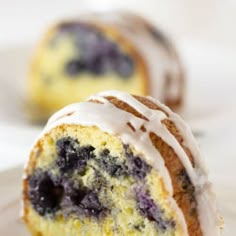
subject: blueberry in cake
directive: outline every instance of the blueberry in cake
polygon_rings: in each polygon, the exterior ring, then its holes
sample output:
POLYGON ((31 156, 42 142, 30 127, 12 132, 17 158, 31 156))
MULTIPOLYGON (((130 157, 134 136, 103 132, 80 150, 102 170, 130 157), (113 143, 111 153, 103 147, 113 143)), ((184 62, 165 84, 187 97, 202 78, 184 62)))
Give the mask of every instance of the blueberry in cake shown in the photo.
POLYGON ((220 219, 205 168, 201 160, 200 153, 189 128, 181 119, 167 107, 151 97, 134 96, 120 91, 106 91, 92 96, 85 102, 70 105, 59 111, 50 118, 44 130, 32 148, 23 181, 23 218, 32 235, 50 236, 107 235, 118 235, 197 236, 215 236, 220 235, 220 219))
POLYGON ((147 20, 130 13, 114 12, 115 13, 94 14, 82 16, 77 20, 65 21, 58 24, 49 29, 36 49, 32 59, 28 82, 28 106, 29 114, 33 120, 40 121, 46 119, 57 110, 71 103, 82 101, 90 95, 103 90, 112 89, 119 89, 133 94, 144 95, 150 94, 174 109, 179 109, 183 101, 184 89, 184 78, 182 66, 179 58, 174 47, 168 38, 151 25, 147 20))

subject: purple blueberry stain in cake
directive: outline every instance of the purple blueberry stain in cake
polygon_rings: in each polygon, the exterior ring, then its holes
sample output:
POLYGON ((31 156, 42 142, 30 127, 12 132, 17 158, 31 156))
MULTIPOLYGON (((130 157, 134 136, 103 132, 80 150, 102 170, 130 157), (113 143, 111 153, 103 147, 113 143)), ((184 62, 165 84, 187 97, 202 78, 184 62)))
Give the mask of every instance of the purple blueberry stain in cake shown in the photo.
POLYGON ((164 210, 161 209, 160 206, 158 206, 150 196, 142 187, 140 187, 135 189, 135 193, 137 204, 138 212, 139 210, 140 214, 147 218, 148 220, 156 223, 157 229, 159 231, 163 233, 167 231, 168 230, 175 228, 175 222, 171 219, 167 219, 164 214, 164 210))
POLYGON ((60 25, 59 27, 59 31, 55 37, 56 38, 61 37, 67 35, 71 37, 76 49, 75 51, 78 55, 80 59, 71 59, 66 63, 65 68, 65 72, 70 78, 74 78, 82 73, 86 71, 98 76, 102 74, 108 74, 114 72, 124 79, 128 78, 133 75, 134 69, 134 62, 130 56, 122 52, 118 45, 111 40, 106 37, 98 28, 92 25, 80 22, 68 22, 60 25))
POLYGON ((115 63, 115 70, 117 71, 118 75, 119 75, 123 78, 126 78, 131 76, 134 70, 134 63, 129 56, 125 55, 120 55, 117 59, 115 63))
POLYGON ((91 215, 97 217, 105 210, 103 206, 101 204, 99 200, 98 196, 95 192, 91 191, 88 191, 87 193, 81 201, 80 203, 80 207, 84 210, 86 215, 91 215))
MULTIPOLYGON (((36 170, 34 174, 30 176, 28 180, 29 184, 29 199, 34 209, 42 216, 53 216, 60 214, 66 217, 73 215, 81 219, 85 217, 89 217, 101 219, 107 215, 114 203, 110 198, 100 200, 100 194, 108 191, 112 191, 112 187, 104 173, 108 173, 109 176, 116 178, 130 178, 134 185, 145 184, 145 180, 146 174, 150 171, 151 167, 143 160, 138 156, 134 155, 128 145, 124 145, 126 160, 121 160, 116 156, 112 155, 108 149, 104 149, 96 156, 94 147, 90 145, 81 146, 77 139, 69 137, 60 138, 56 143, 56 149, 58 157, 56 161, 46 170, 36 170), (84 182, 84 176, 89 168, 92 168, 92 177, 88 182, 84 182), (59 167, 59 173, 57 170, 59 167)), ((151 221, 155 221, 159 229, 163 230, 170 223, 163 216, 164 214, 145 191, 136 191, 137 210, 151 221)), ((136 226, 136 230, 141 230, 142 226, 136 226)))
POLYGON ((58 155, 58 159, 57 159, 56 163, 60 170, 64 175, 66 175, 70 174, 75 170, 79 173, 83 173, 86 169, 88 160, 95 157, 96 156, 92 153, 95 149, 94 147, 90 146, 80 146, 78 141, 69 137, 66 137, 61 139, 56 142, 56 147, 58 155))
POLYGON ((105 215, 106 211, 107 213, 107 208, 102 205, 99 199, 96 189, 90 189, 87 187, 83 186, 83 184, 70 181, 70 182, 66 183, 65 186, 65 196, 64 200, 62 204, 62 209, 65 209, 64 213, 66 217, 67 216, 73 214, 81 218, 86 217, 93 217, 98 219, 105 215))
POLYGON ((62 139, 57 140, 56 144, 57 152, 59 156, 64 156, 69 153, 76 153, 76 146, 80 145, 79 144, 79 142, 77 140, 70 137, 63 137, 65 138, 60 138, 62 139))
POLYGON ((94 56, 90 59, 88 60, 87 58, 87 62, 86 62, 88 70, 92 73, 96 75, 100 75, 104 73, 105 71, 105 63, 106 63, 104 59, 104 58, 99 55, 95 55, 97 56, 94 56))
POLYGON ((110 151, 107 149, 105 149, 100 153, 99 158, 96 159, 96 161, 99 167, 105 171, 111 176, 113 177, 117 177, 126 176, 128 173, 128 169, 124 162, 120 162, 117 157, 110 155, 110 151))
POLYGON ((127 158, 126 161, 118 161, 118 157, 117 157, 110 155, 110 151, 108 149, 104 149, 100 154, 98 158, 96 158, 96 161, 99 167, 106 171, 110 176, 115 177, 119 177, 124 176, 122 177, 132 176, 136 179, 139 180, 143 180, 150 171, 151 170, 151 166, 150 166, 143 160, 138 156, 135 156, 131 150, 128 145, 124 145, 125 154, 127 158))
POLYGON ((54 176, 48 171, 44 171, 38 168, 33 175, 29 176, 28 180, 29 188, 28 196, 33 208, 37 211, 39 215, 49 217, 53 217, 57 214, 62 214, 66 217, 72 214, 82 218, 85 217, 89 217, 100 218, 106 215, 107 210, 108 211, 107 207, 103 206, 100 201, 98 195, 100 188, 106 186, 106 182, 104 180, 101 175, 96 174, 95 182, 92 188, 84 186, 82 180, 78 179, 74 179, 70 177, 64 176, 54 176))
POLYGON ((64 190, 62 186, 57 183, 53 181, 53 179, 49 174, 48 172, 37 170, 33 175, 29 176, 28 180, 29 186, 29 199, 34 209, 42 216, 55 214, 60 208, 60 203, 62 199, 64 194, 64 190))
POLYGON ((95 169, 94 172, 94 177, 92 182, 92 186, 91 184, 90 188, 96 190, 96 192, 98 192, 105 188, 107 188, 109 185, 107 180, 103 175, 100 170, 95 169))
MULTIPOLYGON (((68 137, 58 140, 56 143, 57 154, 58 154, 57 164, 61 172, 65 172, 66 173, 70 171, 75 169, 77 166, 77 146, 79 146, 79 145, 78 141, 69 137, 68 137)), ((84 166, 84 163, 81 164, 83 164, 82 167, 84 166)))
POLYGON ((67 74, 72 78, 83 72, 85 72, 87 68, 86 69, 86 65, 85 62, 79 59, 73 59, 71 60, 66 64, 65 69, 66 74, 67 74))
POLYGON ((135 156, 131 150, 128 145, 123 145, 125 152, 125 154, 127 158, 127 164, 129 171, 129 173, 137 179, 141 180, 145 178, 146 176, 150 171, 151 170, 151 166, 149 165, 143 160, 138 156, 135 156))

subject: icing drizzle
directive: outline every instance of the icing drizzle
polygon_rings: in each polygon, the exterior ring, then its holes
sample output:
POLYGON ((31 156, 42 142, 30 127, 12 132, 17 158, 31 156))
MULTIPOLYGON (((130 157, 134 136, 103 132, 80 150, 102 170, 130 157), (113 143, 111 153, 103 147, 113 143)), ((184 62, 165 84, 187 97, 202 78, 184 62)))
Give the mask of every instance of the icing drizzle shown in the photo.
POLYGON ((141 153, 148 163, 158 170, 164 181, 165 187, 169 194, 169 201, 178 216, 183 229, 183 235, 188 235, 186 223, 182 212, 173 198, 173 188, 168 170, 165 166, 164 160, 159 152, 153 145, 149 137, 151 131, 164 140, 168 145, 172 147, 182 163, 195 189, 195 195, 198 207, 199 220, 202 232, 204 236, 216 236, 220 235, 220 219, 216 205, 215 197, 212 191, 211 185, 208 180, 207 173, 204 163, 201 159, 200 151, 191 132, 190 128, 186 125, 178 115, 173 113, 169 108, 152 98, 148 97, 152 102, 156 104, 164 111, 150 109, 136 99, 131 95, 118 91, 106 91, 90 97, 89 99, 98 101, 101 103, 94 103, 89 101, 70 105, 54 114, 49 120, 41 136, 48 132, 52 129, 62 124, 70 124, 90 126, 95 126, 104 131, 110 134, 119 136, 123 143, 132 145, 137 151, 141 153), (177 140, 169 131, 161 121, 167 118, 175 123, 177 128, 181 134, 186 145, 190 150, 194 158, 195 167, 193 167, 187 155, 177 140), (115 106, 106 99, 107 96, 115 97, 134 108, 138 112, 148 118, 148 120, 142 119, 115 106), (141 130, 142 126, 146 128, 146 133, 141 130), (131 124, 135 131, 131 129, 128 124, 131 124))
POLYGON ((91 21, 97 24, 106 24, 111 25, 118 29, 125 37, 133 43, 142 55, 146 63, 148 69, 148 73, 150 77, 150 94, 164 103, 166 97, 174 101, 179 99, 183 95, 182 82, 182 66, 175 49, 169 40, 158 30, 145 19, 133 14, 122 11, 112 11, 114 12, 96 13, 83 16, 86 21, 91 21), (165 87, 168 78, 170 80, 167 87, 165 87), (155 36, 153 32, 160 37, 155 36))

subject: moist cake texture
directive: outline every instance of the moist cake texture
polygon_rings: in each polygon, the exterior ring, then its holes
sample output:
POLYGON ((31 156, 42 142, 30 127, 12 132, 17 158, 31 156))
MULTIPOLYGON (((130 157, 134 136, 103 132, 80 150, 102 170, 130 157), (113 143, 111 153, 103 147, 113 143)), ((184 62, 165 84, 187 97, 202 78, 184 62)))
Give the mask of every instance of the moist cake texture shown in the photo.
POLYGON ((47 125, 32 149, 23 182, 23 218, 32 234, 44 236, 85 235, 120 235, 181 236, 185 235, 196 236, 213 236, 220 235, 220 219, 205 168, 199 155, 199 150, 189 129, 179 117, 162 104, 150 97, 133 96, 123 92, 115 91, 108 91, 90 97, 88 101, 68 106, 51 117, 47 125))

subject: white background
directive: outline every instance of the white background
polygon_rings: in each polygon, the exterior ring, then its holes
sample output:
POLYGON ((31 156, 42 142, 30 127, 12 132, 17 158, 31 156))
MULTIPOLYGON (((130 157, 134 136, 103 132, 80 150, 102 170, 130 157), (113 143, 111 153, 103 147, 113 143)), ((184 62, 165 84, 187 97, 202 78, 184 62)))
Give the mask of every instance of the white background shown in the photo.
POLYGON ((181 39, 189 38, 209 41, 212 43, 217 43, 224 47, 231 46, 236 50, 236 34, 234 24, 235 24, 236 0, 145 0, 93 0, 70 0, 66 1, 54 0, 49 1, 45 0, 38 1, 34 0, 23 0, 19 1, 15 0, 0 0, 0 30, 1 28, 0 41, 1 44, 19 43, 20 42, 24 43, 32 40, 35 41, 45 28, 45 24, 48 24, 62 17, 69 16, 77 16, 86 9, 91 8, 95 8, 104 9, 113 7, 126 8, 143 13, 167 30, 171 34, 181 39))

